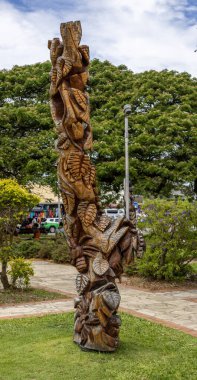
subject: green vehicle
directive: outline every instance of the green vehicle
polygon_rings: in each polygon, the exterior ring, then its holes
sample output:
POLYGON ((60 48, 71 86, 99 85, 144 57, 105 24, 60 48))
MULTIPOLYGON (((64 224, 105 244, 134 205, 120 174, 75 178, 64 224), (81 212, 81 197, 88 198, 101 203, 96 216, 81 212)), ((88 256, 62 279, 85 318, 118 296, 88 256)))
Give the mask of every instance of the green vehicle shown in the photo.
MULTIPOLYGON (((57 218, 49 218, 45 219, 45 221, 41 222, 41 228, 45 229, 46 231, 51 233, 55 233, 59 226, 59 219, 57 218)), ((60 223, 62 220, 63 219, 60 219, 60 223)))

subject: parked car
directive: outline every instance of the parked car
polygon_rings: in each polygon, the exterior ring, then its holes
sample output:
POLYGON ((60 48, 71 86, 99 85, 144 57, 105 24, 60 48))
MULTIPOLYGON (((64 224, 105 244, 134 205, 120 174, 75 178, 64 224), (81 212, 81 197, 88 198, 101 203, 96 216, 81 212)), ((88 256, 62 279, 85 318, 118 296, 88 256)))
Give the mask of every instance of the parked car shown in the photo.
POLYGON ((124 216, 125 214, 124 209, 119 209, 111 208, 107 208, 109 209, 104 209, 104 213, 113 219, 117 219, 120 216, 124 216))
MULTIPOLYGON (((55 233, 59 226, 59 219, 57 218, 47 218, 42 222, 41 223, 40 227, 45 229, 46 231, 51 233, 55 233)), ((62 219, 60 219, 60 222, 62 222, 62 219)))

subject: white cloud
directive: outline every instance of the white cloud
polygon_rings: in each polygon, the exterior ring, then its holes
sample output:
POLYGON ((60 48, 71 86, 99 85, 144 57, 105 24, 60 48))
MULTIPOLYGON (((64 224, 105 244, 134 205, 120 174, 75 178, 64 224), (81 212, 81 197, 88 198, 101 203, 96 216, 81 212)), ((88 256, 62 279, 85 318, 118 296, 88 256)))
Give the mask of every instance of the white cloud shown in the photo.
POLYGON ((1 6, 0 17, 1 21, 0 30, 0 50, 1 58, 0 62, 1 68, 9 68, 16 64, 28 64, 46 60, 49 56, 47 45, 48 39, 59 36, 59 26, 60 22, 80 19, 82 23, 83 35, 83 43, 89 44, 92 58, 97 57, 103 60, 107 59, 114 64, 125 64, 131 69, 136 72, 152 69, 160 70, 165 68, 189 72, 193 75, 197 75, 196 65, 197 61, 197 55, 194 51, 197 43, 196 30, 194 23, 196 7, 187 0, 101 0, 97 1, 89 0, 73 1, 72 8, 67 2, 58 0, 59 9, 52 8, 52 2, 47 2, 51 7, 41 8, 35 7, 35 3, 32 11, 23 12, 5 1, 0 2, 1 6))

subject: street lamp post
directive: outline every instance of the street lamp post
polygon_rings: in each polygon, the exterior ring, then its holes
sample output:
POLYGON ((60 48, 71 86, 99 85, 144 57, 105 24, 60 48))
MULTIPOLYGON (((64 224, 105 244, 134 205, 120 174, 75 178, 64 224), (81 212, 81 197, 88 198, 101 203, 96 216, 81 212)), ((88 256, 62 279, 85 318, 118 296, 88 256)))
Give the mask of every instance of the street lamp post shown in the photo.
POLYGON ((57 188, 58 202, 58 223, 60 223, 61 215, 61 210, 60 201, 61 203, 60 198, 60 194, 59 181, 57 181, 57 188))
POLYGON ((124 194, 125 198, 126 214, 126 218, 129 219, 129 161, 128 142, 128 116, 131 112, 131 105, 128 104, 124 106, 125 124, 125 185, 124 194))

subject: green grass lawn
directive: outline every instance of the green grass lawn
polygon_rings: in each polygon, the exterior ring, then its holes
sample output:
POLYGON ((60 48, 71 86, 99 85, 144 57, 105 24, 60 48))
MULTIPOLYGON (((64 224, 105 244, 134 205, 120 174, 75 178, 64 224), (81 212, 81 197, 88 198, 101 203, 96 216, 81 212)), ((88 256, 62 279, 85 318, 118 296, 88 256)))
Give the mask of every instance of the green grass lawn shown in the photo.
POLYGON ((0 305, 9 304, 13 304, 24 303, 42 301, 52 300, 59 299, 63 299, 67 298, 66 295, 55 292, 50 292, 42 289, 28 288, 30 289, 22 290, 9 290, 3 291, 5 290, 0 290, 0 305))
POLYGON ((0 321, 0 380, 7 380, 113 380, 166 380, 170 379, 197 380, 197 339, 175 330, 164 327, 160 325, 124 314, 122 314, 121 341, 120 348, 114 353, 109 354, 93 352, 84 352, 72 342, 73 324, 73 313, 33 318, 8 320, 0 321))

